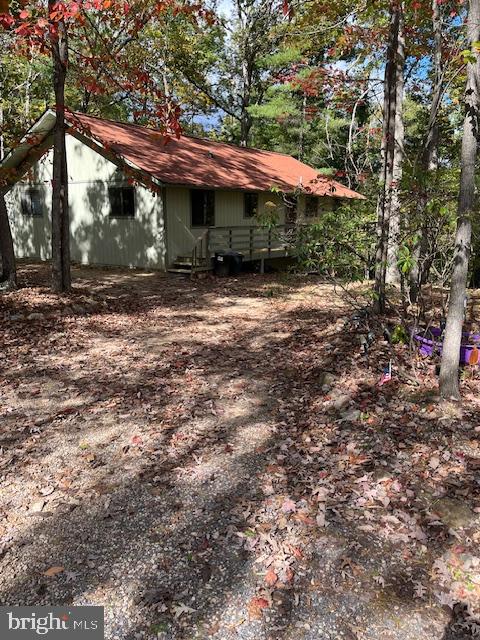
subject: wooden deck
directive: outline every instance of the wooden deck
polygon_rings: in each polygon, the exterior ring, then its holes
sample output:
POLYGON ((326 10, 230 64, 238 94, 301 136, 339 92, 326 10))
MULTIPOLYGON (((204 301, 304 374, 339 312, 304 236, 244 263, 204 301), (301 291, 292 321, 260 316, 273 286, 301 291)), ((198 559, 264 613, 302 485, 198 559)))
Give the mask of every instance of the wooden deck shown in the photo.
POLYGON ((274 257, 280 257, 289 255, 289 250, 294 239, 295 229, 293 225, 283 225, 268 228, 255 226, 213 227, 209 228, 209 248, 211 254, 223 250, 232 250, 241 253, 246 261, 274 257))
POLYGON ((286 257, 291 255, 291 247, 294 243, 296 232, 296 225, 279 225, 271 227, 247 226, 213 227, 208 228, 196 242, 190 256, 178 256, 169 271, 180 273, 189 273, 211 270, 211 259, 218 251, 234 251, 242 254, 244 261, 264 260, 269 258, 286 257))

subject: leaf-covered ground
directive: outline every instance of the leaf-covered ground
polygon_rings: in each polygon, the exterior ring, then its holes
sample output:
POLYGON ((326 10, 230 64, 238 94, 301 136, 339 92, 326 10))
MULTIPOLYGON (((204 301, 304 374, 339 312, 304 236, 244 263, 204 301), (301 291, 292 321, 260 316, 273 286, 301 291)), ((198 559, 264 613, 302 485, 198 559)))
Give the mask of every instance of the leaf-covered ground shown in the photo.
POLYGON ((0 423, 0 604, 104 604, 108 640, 143 638, 247 640, 472 638, 480 629, 475 617, 480 610, 480 431, 478 383, 469 371, 464 406, 440 405, 435 399, 433 363, 419 361, 416 373, 401 374, 408 366, 408 347, 396 347, 393 354, 379 331, 368 357, 360 353, 358 336, 348 321, 353 312, 342 292, 312 278, 246 275, 236 279, 190 281, 137 272, 84 269, 75 271, 75 293, 67 298, 50 294, 46 267, 22 266, 22 290, 0 297, 0 423), (393 380, 380 388, 376 385, 390 356, 395 364, 393 380))

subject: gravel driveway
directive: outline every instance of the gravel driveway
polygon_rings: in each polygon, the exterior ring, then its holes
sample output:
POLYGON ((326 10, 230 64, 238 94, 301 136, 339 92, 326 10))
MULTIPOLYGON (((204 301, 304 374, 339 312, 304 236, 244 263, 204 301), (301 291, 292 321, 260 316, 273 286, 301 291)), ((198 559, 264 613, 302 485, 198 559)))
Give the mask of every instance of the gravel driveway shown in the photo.
POLYGON ((480 594, 478 450, 478 408, 440 410, 427 391, 396 382, 384 390, 375 387, 385 347, 379 342, 377 355, 365 363, 342 329, 351 310, 331 286, 312 279, 269 275, 193 281, 140 272, 76 269, 74 295, 62 298, 49 293, 45 266, 24 265, 21 270, 22 290, 0 298, 0 421, 0 599, 2 604, 93 604, 105 606, 106 638, 124 640, 137 638, 249 640, 432 639, 474 638, 475 622, 465 610, 476 613, 480 594))

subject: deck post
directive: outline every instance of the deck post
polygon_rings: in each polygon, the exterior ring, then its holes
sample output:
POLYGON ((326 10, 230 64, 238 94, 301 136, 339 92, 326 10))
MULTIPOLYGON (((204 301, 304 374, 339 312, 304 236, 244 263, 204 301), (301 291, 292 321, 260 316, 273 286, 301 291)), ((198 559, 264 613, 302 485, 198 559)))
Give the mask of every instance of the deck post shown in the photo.
POLYGON ((265 259, 262 257, 260 260, 260 274, 262 274, 262 276, 265 272, 265 259))
POLYGON ((210 253, 210 228, 208 228, 206 232, 206 237, 205 254, 206 266, 209 267, 211 266, 210 253))
POLYGON ((232 250, 233 248, 233 230, 231 227, 229 230, 229 249, 232 250))

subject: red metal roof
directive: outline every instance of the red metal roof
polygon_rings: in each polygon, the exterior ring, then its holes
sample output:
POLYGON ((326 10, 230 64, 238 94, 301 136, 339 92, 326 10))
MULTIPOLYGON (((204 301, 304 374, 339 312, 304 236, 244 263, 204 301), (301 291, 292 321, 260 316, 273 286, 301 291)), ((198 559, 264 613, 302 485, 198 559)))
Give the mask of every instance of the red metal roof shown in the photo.
POLYGON ((362 195, 325 176, 319 175, 317 171, 288 155, 187 136, 170 140, 166 145, 161 134, 149 128, 106 120, 76 113, 68 116, 70 123, 137 167, 153 176, 163 183, 220 189, 236 189, 250 191, 268 191, 274 186, 285 192, 292 192, 300 186, 307 192, 313 195, 363 199, 362 195))

